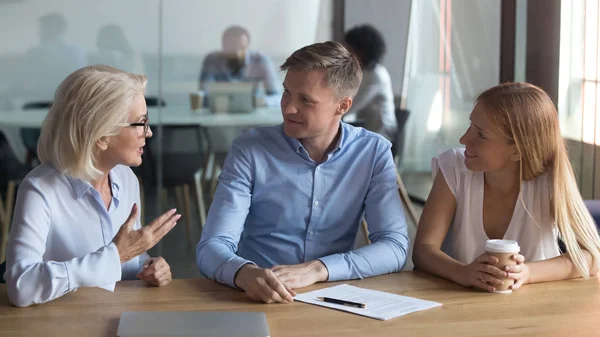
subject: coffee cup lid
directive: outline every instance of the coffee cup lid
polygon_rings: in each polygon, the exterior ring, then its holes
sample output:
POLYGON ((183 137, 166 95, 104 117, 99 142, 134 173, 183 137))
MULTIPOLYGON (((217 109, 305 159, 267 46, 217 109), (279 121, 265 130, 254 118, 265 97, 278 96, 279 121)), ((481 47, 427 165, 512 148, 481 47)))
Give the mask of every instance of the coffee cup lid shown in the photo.
POLYGON ((518 253, 520 250, 520 248, 517 241, 509 240, 487 240, 485 246, 485 251, 491 252, 504 253, 518 253))

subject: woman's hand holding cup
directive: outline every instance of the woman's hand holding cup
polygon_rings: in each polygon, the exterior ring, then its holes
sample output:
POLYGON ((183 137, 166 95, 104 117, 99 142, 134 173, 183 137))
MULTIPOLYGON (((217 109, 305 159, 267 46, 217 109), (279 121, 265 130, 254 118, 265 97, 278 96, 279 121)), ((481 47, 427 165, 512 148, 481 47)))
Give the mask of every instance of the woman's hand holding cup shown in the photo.
POLYGON ((524 284, 529 283, 530 271, 529 266, 524 262, 525 260, 524 255, 516 254, 510 257, 517 263, 511 266, 506 266, 504 270, 508 273, 508 278, 514 280, 514 284, 510 286, 510 290, 515 290, 519 288, 524 284))
POLYGON ((496 291, 496 288, 502 286, 507 275, 507 273, 495 266, 498 262, 498 258, 492 255, 482 254, 470 264, 466 266, 464 266, 458 283, 464 286, 476 288, 491 292, 496 291))

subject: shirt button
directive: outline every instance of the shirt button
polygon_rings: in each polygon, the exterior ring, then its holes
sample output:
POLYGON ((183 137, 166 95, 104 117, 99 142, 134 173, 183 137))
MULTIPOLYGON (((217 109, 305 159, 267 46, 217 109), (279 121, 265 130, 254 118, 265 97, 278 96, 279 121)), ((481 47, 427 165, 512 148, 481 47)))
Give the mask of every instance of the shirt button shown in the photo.
POLYGON ((315 201, 314 204, 316 206, 320 205, 319 204, 319 201, 315 201))
POLYGON ((318 172, 320 170, 320 166, 317 166, 316 169, 318 172))
POLYGON ((312 236, 314 232, 311 230, 310 230, 308 234, 310 235, 308 236, 312 236))

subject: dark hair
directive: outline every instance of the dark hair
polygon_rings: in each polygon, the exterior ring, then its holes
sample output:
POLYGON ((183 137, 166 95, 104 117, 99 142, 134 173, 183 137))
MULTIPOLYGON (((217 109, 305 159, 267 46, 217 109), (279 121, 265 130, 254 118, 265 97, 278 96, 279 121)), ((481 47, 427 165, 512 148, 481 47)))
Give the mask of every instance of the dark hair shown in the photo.
POLYGON ((322 43, 316 43, 297 50, 290 56, 286 60, 280 67, 281 70, 304 70, 325 69, 327 72, 327 85, 331 87, 338 98, 342 98, 347 96, 352 97, 355 95, 362 79, 362 71, 359 62, 355 56, 351 53, 341 44, 336 42, 329 41, 322 43))
POLYGON ((247 38, 249 42, 250 40, 250 34, 248 30, 241 26, 235 25, 227 27, 223 33, 222 38, 223 40, 231 38, 236 38, 244 36, 248 37, 247 38))
POLYGON ((97 48, 99 49, 119 50, 129 57, 133 54, 133 49, 127 40, 122 30, 119 26, 112 24, 103 26, 99 31, 96 41, 97 48))
POLYGON ((67 23, 62 13, 51 13, 42 16, 38 18, 38 22, 46 36, 53 37, 58 36, 62 34, 66 31, 67 27, 67 23))
POLYGON ((366 23, 365 25, 357 26, 347 31, 344 38, 345 42, 359 58, 364 68, 371 69, 381 61, 386 51, 386 46, 382 35, 376 28, 366 23))

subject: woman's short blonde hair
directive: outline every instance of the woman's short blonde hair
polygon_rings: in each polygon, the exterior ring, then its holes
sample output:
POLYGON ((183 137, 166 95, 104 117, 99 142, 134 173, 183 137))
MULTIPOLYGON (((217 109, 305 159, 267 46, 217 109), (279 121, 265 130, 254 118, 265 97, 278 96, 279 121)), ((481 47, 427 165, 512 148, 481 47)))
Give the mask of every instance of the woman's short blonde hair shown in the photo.
POLYGON ((147 76, 130 73, 106 65, 95 65, 82 68, 69 75, 59 86, 56 92, 53 104, 43 124, 38 142, 38 157, 42 163, 48 162, 61 172, 72 177, 90 181, 100 178, 103 174, 96 166, 96 143, 104 137, 110 137, 118 135, 121 128, 118 123, 126 123, 135 97, 144 93, 147 81, 147 76))

